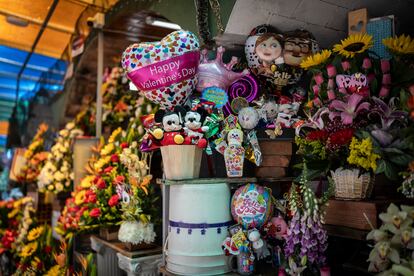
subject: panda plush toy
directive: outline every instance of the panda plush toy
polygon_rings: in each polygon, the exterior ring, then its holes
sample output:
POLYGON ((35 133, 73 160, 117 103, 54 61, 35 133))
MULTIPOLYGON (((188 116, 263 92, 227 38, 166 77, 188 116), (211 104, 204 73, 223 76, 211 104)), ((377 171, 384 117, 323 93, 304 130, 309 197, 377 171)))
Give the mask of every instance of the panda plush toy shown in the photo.
POLYGON ((182 124, 183 126, 184 117, 186 114, 186 109, 180 106, 176 106, 173 111, 158 110, 155 114, 155 122, 160 123, 163 128, 161 135, 157 135, 156 138, 161 140, 161 146, 176 145, 180 145, 184 143, 183 129, 182 124))
POLYGON ((192 145, 196 145, 201 148, 205 148, 207 145, 207 141, 204 137, 204 132, 208 131, 208 127, 203 125, 205 119, 207 115, 207 113, 203 108, 199 107, 196 110, 188 108, 184 118, 184 126, 185 140, 184 144, 192 145))

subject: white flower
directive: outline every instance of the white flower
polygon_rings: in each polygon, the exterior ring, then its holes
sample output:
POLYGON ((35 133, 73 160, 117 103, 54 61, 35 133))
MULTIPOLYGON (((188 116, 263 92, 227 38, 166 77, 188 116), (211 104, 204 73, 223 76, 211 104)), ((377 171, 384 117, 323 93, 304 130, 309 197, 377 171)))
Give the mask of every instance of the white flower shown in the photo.
POLYGON ((58 192, 63 191, 64 187, 59 181, 58 183, 56 183, 55 187, 57 191, 60 191, 58 192))
POLYGON ((59 131, 59 135, 62 137, 67 137, 69 135, 69 131, 67 129, 63 129, 59 131))
POLYGON ((69 176, 71 180, 74 180, 74 172, 71 172, 69 176))
POLYGON ((146 243, 150 243, 154 242, 156 235, 154 231, 154 225, 151 223, 143 224, 145 223, 134 221, 124 221, 121 225, 118 234, 118 239, 123 242, 130 242, 133 244, 138 244, 142 242, 146 243))
POLYGON ((55 181, 59 182, 63 180, 64 180, 65 177, 63 173, 59 171, 57 171, 53 176, 55 181))
POLYGON ((67 123, 65 127, 67 130, 71 130, 75 127, 75 123, 74 122, 71 122, 67 123))

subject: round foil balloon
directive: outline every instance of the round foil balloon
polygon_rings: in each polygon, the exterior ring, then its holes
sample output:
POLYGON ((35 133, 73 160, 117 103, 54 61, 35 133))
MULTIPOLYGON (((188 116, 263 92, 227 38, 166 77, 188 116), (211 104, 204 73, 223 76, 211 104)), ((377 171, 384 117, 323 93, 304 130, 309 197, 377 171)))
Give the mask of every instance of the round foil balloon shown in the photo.
POLYGON ((197 80, 197 71, 200 56, 199 51, 199 42, 197 37, 191 32, 181 30, 173 32, 165 37, 159 42, 149 42, 133 44, 128 47, 124 52, 122 58, 122 65, 128 77, 141 92, 151 101, 160 105, 164 108, 171 109, 175 106, 184 104, 196 86, 197 80))
POLYGON ((240 224, 246 229, 259 228, 265 224, 272 215, 271 190, 255 184, 247 184, 247 185, 240 187, 234 194, 232 198, 231 207, 232 216, 236 222, 240 224))

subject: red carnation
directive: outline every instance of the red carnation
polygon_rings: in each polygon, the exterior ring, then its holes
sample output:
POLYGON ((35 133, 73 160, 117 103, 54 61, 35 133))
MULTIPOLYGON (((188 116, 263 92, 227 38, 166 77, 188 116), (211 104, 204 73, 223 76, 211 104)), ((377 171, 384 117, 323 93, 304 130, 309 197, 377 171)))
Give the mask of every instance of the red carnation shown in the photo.
POLYGON ((319 140, 323 141, 327 139, 328 135, 327 131, 325 130, 315 130, 310 132, 309 132, 306 137, 307 140, 314 141, 319 140))
POLYGON ((331 144, 333 146, 341 146, 346 145, 350 143, 354 134, 354 129, 350 128, 346 128, 333 133, 329 136, 329 144, 331 144))
POLYGON ((87 190, 85 196, 86 194, 86 202, 91 203, 96 203, 97 200, 95 192, 94 192, 91 190, 87 190))
POLYGON ((127 142, 124 142, 120 144, 121 148, 123 149, 128 147, 129 146, 127 142))
POLYGON ((109 166, 104 169, 104 173, 110 173, 112 171, 113 167, 111 166, 109 166))
POLYGON ((117 175, 113 181, 114 184, 120 184, 124 182, 125 181, 125 177, 122 175, 117 175))
POLYGON ((95 208, 91 210, 89 214, 91 216, 89 217, 93 217, 95 218, 100 216, 101 214, 101 212, 99 208, 95 208))
POLYGON ((113 207, 117 205, 119 201, 119 197, 116 193, 116 195, 114 195, 109 199, 108 204, 111 207, 113 207))
POLYGON ((111 162, 116 163, 120 162, 119 161, 119 157, 118 154, 113 154, 111 157, 111 162))
POLYGON ((100 178, 97 183, 97 185, 96 183, 97 188, 101 190, 106 188, 106 183, 104 179, 100 178))

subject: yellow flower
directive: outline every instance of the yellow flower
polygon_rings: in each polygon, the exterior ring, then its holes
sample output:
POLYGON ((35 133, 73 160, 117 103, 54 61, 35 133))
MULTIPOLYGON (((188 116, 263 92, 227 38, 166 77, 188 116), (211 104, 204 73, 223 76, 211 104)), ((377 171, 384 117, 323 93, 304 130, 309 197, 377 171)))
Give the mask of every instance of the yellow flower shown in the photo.
POLYGON ((82 180, 80 185, 81 187, 86 189, 91 187, 92 183, 93 179, 94 181, 95 176, 91 175, 87 175, 89 176, 84 177, 82 180))
POLYGON ((79 205, 83 204, 86 198, 86 191, 84 190, 82 190, 76 194, 75 199, 75 204, 78 205, 79 205))
POLYGON ((19 210, 20 209, 13 209, 12 211, 8 213, 8 218, 12 218, 16 216, 18 214, 19 210))
POLYGON ((105 166, 110 160, 110 156, 106 156, 101 158, 94 164, 94 168, 96 171, 100 171, 104 165, 105 166))
POLYGON ((112 133, 108 140, 108 143, 114 143, 116 138, 117 138, 118 135, 122 132, 122 128, 120 127, 116 129, 112 132, 112 133))
POLYGON ((347 58, 352 58, 357 54, 363 53, 364 52, 373 46, 372 38, 373 37, 365 33, 357 33, 359 34, 354 34, 347 37, 347 38, 343 40, 342 39, 340 44, 335 44, 333 50, 335 52, 337 52, 343 56, 347 58))
POLYGON ((60 266, 58 265, 54 265, 56 266, 51 267, 47 273, 46 272, 45 276, 56 276, 60 275, 60 266))
POLYGON ((111 143, 107 144, 101 151, 100 153, 103 157, 104 156, 111 154, 115 148, 113 143, 111 143))
POLYGON ((413 39, 408 35, 404 35, 404 34, 398 37, 391 37, 387 38, 382 41, 385 46, 392 52, 396 53, 397 54, 414 54, 414 39, 413 39))
POLYGON ((322 50, 322 51, 313 55, 309 56, 302 61, 300 65, 302 69, 308 69, 311 67, 317 66, 327 61, 327 60, 331 55, 331 50, 322 50))
POLYGON ((351 143, 349 147, 350 151, 347 161, 349 164, 354 165, 361 167, 366 170, 373 169, 371 170, 375 171, 377 167, 377 161, 380 157, 380 155, 373 153, 373 147, 372 142, 370 138, 366 138, 361 141, 354 137, 353 136, 351 143))
POLYGON ((44 229, 43 226, 38 226, 40 227, 37 227, 31 230, 30 231, 27 238, 29 240, 27 241, 32 241, 37 239, 43 232, 44 229))
POLYGON ((23 247, 21 252, 20 255, 23 258, 29 257, 36 251, 38 246, 36 242, 33 242, 28 244, 23 247))

